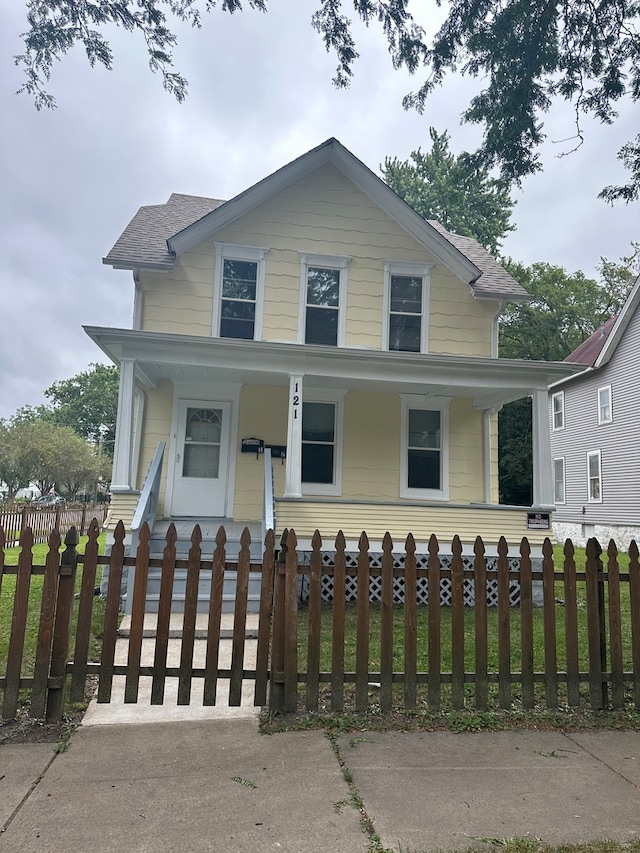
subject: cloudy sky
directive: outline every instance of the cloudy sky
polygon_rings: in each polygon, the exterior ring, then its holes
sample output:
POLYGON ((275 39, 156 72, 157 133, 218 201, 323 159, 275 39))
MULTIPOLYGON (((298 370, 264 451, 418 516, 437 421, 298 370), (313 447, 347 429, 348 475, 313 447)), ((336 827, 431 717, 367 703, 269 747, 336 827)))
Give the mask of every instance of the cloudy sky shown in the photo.
MULTIPOLYGON (((71 377, 102 357, 81 329, 83 324, 131 327, 133 287, 131 273, 104 266, 101 261, 139 206, 164 202, 172 191, 227 199, 333 135, 376 172, 387 154, 405 159, 418 146, 428 147, 428 125, 450 132, 452 151, 472 150, 479 141, 479 129, 460 125, 459 116, 474 90, 472 82, 454 78, 429 101, 424 116, 402 110, 401 98, 418 84, 405 73, 393 70, 380 32, 357 27, 359 58, 350 90, 335 90, 331 84, 335 62, 309 24, 315 0, 270 0, 271 12, 207 15, 203 31, 181 30, 174 64, 191 82, 187 101, 180 106, 162 88, 160 78, 149 73, 141 40, 114 30, 115 70, 90 69, 79 48, 54 67, 50 90, 58 100, 58 110, 37 112, 28 96, 15 94, 23 74, 11 58, 21 50, 20 34, 26 27, 23 2, 11 0, 0 7, 0 229, 4 262, 0 270, 0 417, 10 416, 20 405, 44 403, 43 391, 55 380, 71 377)), ((571 111, 560 105, 548 118, 543 174, 527 179, 517 197, 514 220, 518 230, 505 241, 504 252, 527 265, 539 259, 593 275, 601 256, 617 261, 640 235, 638 205, 609 207, 596 197, 603 185, 624 181, 625 173, 614 156, 622 143, 637 135, 637 117, 628 105, 613 128, 587 124, 587 141, 577 153, 558 160, 559 140, 572 135, 571 111)), ((422 21, 432 32, 436 19, 422 21)))

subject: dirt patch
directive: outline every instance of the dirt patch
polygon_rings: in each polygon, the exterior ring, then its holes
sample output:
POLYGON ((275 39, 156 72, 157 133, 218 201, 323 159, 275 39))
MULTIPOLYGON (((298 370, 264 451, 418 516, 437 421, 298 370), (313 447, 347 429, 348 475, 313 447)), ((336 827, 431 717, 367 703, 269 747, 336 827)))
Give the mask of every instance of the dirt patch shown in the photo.
POLYGON ((65 742, 73 731, 80 723, 84 714, 84 710, 73 710, 66 714, 60 723, 49 723, 40 719, 34 719, 29 716, 27 709, 19 709, 14 719, 6 721, 0 721, 0 745, 4 743, 18 744, 23 743, 60 743, 65 742))

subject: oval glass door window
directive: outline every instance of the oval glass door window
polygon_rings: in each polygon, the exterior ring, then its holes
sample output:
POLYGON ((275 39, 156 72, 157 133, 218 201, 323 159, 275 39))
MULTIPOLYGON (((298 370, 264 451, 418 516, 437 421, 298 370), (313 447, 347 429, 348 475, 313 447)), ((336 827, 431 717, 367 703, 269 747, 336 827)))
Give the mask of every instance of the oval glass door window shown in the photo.
POLYGON ((187 408, 182 477, 198 478, 218 478, 220 461, 222 428, 222 411, 217 409, 199 408, 187 408))

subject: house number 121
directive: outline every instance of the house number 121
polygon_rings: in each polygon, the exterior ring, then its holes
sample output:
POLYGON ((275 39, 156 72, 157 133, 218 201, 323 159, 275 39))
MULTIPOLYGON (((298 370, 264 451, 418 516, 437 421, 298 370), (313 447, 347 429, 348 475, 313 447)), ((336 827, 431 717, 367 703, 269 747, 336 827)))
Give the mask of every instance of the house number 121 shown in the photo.
POLYGON ((298 419, 298 415, 300 403, 299 388, 299 382, 295 382, 294 393, 292 405, 293 413, 293 419, 298 419))

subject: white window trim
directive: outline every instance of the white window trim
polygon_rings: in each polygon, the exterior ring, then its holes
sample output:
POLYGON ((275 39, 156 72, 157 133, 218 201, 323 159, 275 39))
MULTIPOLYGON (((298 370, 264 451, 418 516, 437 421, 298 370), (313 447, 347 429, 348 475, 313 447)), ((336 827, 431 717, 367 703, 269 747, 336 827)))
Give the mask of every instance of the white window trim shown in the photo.
POLYGON ((557 505, 566 505, 566 462, 565 457, 555 457, 553 460, 553 472, 552 470, 554 493, 554 503, 557 505), (564 500, 557 500, 556 489, 556 463, 562 463, 562 479, 564 500))
POLYGON ((382 348, 385 352, 389 350, 389 332, 391 275, 408 276, 418 276, 423 278, 420 352, 426 354, 429 350, 430 278, 431 264, 416 264, 393 261, 385 261, 384 266, 383 315, 382 348))
POLYGON ((433 500, 449 500, 449 411, 450 399, 441 397, 431 397, 424 395, 413 395, 401 394, 401 427, 400 488, 399 493, 401 498, 433 500), (408 487, 408 413, 410 409, 419 409, 431 411, 439 411, 441 418, 441 445, 440 449, 441 471, 441 486, 440 490, 430 489, 417 489, 408 487))
POLYGON ((602 503, 603 485, 602 478, 601 455, 601 450, 596 450, 594 451, 588 451, 586 454, 587 491, 587 503, 602 503), (591 457, 597 457, 598 461, 599 498, 591 498, 590 481, 590 467, 589 463, 591 457))
POLYGON ((609 384, 598 388, 597 395, 598 421, 598 425, 610 424, 613 420, 613 411, 612 388, 611 384, 609 384), (600 393, 607 390, 609 399, 609 411, 610 415, 608 419, 601 419, 601 408, 600 393))
POLYGON ((560 391, 553 394, 551 400, 551 426, 553 432, 558 432, 565 429, 565 404, 564 391, 560 391), (560 426, 556 426, 555 421, 554 401, 557 399, 561 400, 561 406, 562 422, 560 426))
POLYGON ((330 484, 313 484, 301 482, 301 490, 303 495, 317 495, 342 496, 343 443, 344 411, 344 398, 347 392, 346 390, 331 390, 309 389, 303 388, 303 402, 320 402, 333 403, 335 407, 334 461, 334 482, 330 484))
POLYGON ((300 253, 300 291, 298 337, 298 343, 305 344, 305 336, 307 295, 307 271, 309 267, 315 267, 327 269, 336 269, 340 271, 337 343, 337 347, 345 347, 346 335, 346 310, 348 271, 348 265, 351 260, 351 256, 339 256, 305 253, 300 253))
POLYGON ((212 317, 212 337, 220 337, 220 331, 223 271, 225 260, 253 261, 257 263, 256 302, 254 328, 254 340, 262 340, 262 333, 264 306, 265 274, 265 259, 269 249, 260 247, 236 245, 216 242, 214 244, 216 252, 214 275, 214 293, 212 317))

